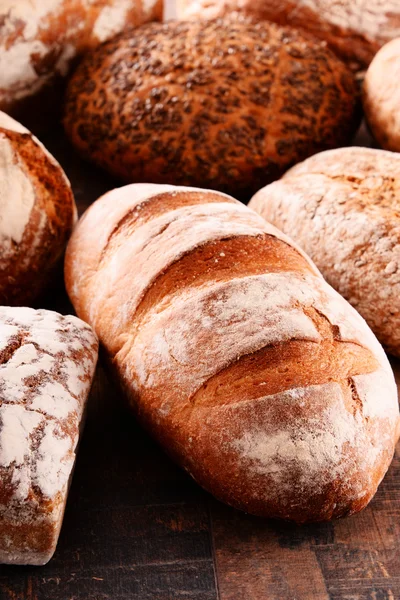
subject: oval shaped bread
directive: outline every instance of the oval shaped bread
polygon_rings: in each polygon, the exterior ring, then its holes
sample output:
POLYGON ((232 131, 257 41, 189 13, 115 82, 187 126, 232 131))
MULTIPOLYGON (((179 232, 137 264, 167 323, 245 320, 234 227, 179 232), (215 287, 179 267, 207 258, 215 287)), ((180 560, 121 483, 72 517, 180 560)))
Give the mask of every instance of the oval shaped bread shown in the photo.
POLYGON ((239 202, 220 193, 190 188, 135 184, 109 192, 90 207, 75 230, 67 249, 65 272, 67 290, 79 316, 91 324, 99 336, 112 367, 141 422, 167 450, 200 484, 220 499, 247 512, 301 522, 325 520, 357 512, 369 502, 390 463, 398 436, 399 416, 396 385, 387 358, 365 321, 325 282, 311 261, 283 234, 239 202))
POLYGON ((368 124, 375 138, 384 149, 400 152, 400 37, 383 46, 372 62, 366 74, 363 89, 363 107, 368 124))
POLYGON ((2 0, 0 7, 0 108, 9 112, 19 101, 36 93, 55 78, 66 74, 73 58, 112 37, 129 25, 135 26, 154 19, 162 19, 163 0, 86 0, 2 0))
POLYGON ((353 147, 328 151, 315 156, 291 169, 281 180, 261 190, 250 202, 250 206, 266 219, 291 236, 310 255, 329 283, 353 305, 367 321, 379 339, 392 354, 400 355, 400 154, 379 150, 353 147))
POLYGON ((294 27, 326 41, 331 49, 355 70, 367 67, 380 47, 393 38, 400 36, 400 3, 396 0, 328 0, 178 0, 178 12, 181 17, 192 19, 199 16, 207 19, 239 11, 258 20, 265 19, 282 25, 294 27))
POLYGON ((357 94, 353 78, 344 65, 318 42, 305 40, 299 33, 267 23, 253 25, 247 20, 152 24, 119 36, 86 57, 70 81, 66 99, 65 128, 75 147, 86 157, 126 181, 168 183, 206 187, 247 195, 280 176, 287 167, 319 150, 340 145, 350 138, 356 126, 357 94))
POLYGON ((77 212, 70 184, 59 164, 36 138, 23 126, 4 113, 0 112, 0 304, 20 305, 31 304, 45 288, 55 267, 63 255, 66 244, 76 220, 77 212))

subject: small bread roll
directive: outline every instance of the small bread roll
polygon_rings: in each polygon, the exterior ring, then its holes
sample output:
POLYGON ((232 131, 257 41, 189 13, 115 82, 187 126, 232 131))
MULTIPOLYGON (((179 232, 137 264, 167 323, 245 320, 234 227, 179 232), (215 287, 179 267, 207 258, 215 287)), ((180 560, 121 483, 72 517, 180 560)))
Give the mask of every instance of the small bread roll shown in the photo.
POLYGON ((81 154, 125 181, 166 183, 215 189, 247 198, 263 185, 278 178, 288 167, 320 150, 342 145, 349 141, 358 123, 358 94, 352 74, 322 43, 305 38, 294 30, 281 28, 268 22, 255 24, 247 19, 210 21, 154 23, 121 35, 86 56, 70 81, 66 102, 65 125, 68 136, 81 154))
POLYGON ((400 38, 397 38, 384 46, 375 57, 368 70, 365 78, 363 92, 363 104, 366 118, 369 126, 374 136, 381 146, 385 149, 400 152, 400 38))
POLYGON ((353 147, 334 150, 316 155, 293 168, 280 180, 261 190, 250 202, 250 207, 294 239, 312 258, 328 282, 357 309, 389 352, 400 357, 400 154, 379 150, 353 147))
POLYGON ((31 304, 44 289, 55 266, 63 254, 66 243, 72 231, 77 212, 70 184, 60 165, 36 138, 23 126, 4 113, 0 111, 0 304, 19 305, 31 304))

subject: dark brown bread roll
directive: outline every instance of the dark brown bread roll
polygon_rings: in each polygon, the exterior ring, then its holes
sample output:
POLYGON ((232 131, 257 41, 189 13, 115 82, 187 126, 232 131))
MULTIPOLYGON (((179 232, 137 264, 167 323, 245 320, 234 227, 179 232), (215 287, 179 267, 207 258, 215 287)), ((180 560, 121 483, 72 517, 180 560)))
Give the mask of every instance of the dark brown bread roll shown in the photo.
POLYGON ((398 0, 205 0, 178 0, 178 11, 181 17, 193 19, 195 17, 211 18, 237 11, 253 17, 257 20, 264 19, 283 25, 292 26, 326 41, 331 49, 336 53, 355 70, 364 69, 369 64, 380 47, 393 38, 400 36, 400 4, 398 0))
POLYGON ((55 268, 63 254, 77 216, 76 208, 70 184, 61 167, 46 149, 27 129, 4 113, 0 112, 0 304, 20 305, 31 304, 41 293, 47 285, 55 268))
POLYGON ((121 35, 87 56, 70 81, 66 101, 65 128, 75 147, 84 155, 113 174, 127 181, 168 183, 206 187, 234 193, 241 196, 248 195, 281 175, 287 167, 318 151, 348 142, 357 125, 358 98, 352 74, 321 42, 307 40, 295 31, 267 23, 257 24, 241 19, 203 22, 152 24, 121 35))
POLYGON ((98 334, 112 367, 138 417, 166 450, 203 486, 220 499, 243 510, 263 516, 287 518, 299 522, 325 520, 357 512, 369 502, 392 459, 399 428, 397 390, 387 358, 365 321, 325 282, 313 264, 291 240, 238 201, 217 192, 156 185, 131 185, 108 193, 90 207, 75 230, 67 250, 65 272, 67 289, 79 316, 90 323, 98 334))

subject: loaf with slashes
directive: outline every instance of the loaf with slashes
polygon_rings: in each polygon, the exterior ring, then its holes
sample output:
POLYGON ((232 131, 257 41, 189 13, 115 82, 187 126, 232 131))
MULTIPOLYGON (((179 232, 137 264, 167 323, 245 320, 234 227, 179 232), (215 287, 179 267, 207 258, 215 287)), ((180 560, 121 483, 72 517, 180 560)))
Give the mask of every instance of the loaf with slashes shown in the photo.
POLYGON ((90 207, 76 228, 67 249, 65 270, 67 290, 79 316, 94 327, 106 352, 111 367, 139 419, 168 452, 196 481, 224 502, 251 513, 303 522, 327 520, 360 511, 371 500, 391 461, 400 429, 396 386, 386 355, 361 316, 324 281, 311 260, 287 237, 242 204, 221 193, 180 187, 134 184, 107 193, 90 207))
POLYGON ((73 316, 63 316, 55 312, 25 308, 0 307, 0 563, 42 565, 49 561, 55 550, 62 522, 83 415, 97 360, 98 341, 89 326, 73 316))

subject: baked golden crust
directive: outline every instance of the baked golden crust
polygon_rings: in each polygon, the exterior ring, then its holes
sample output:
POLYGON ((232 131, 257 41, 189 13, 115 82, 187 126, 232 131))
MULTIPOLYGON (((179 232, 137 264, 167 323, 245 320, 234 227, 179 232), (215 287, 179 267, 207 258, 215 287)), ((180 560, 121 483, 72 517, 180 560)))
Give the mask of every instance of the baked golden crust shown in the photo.
POLYGON ((67 249, 65 268, 66 288, 79 315, 93 326, 104 347, 113 370, 140 420, 164 447, 203 486, 223 501, 261 516, 287 518, 298 522, 327 520, 356 512, 369 502, 390 463, 399 431, 399 414, 396 385, 385 354, 362 318, 323 279, 311 261, 290 239, 240 203, 220 193, 189 188, 135 184, 111 191, 91 206, 76 228, 67 249))
POLYGON ((63 254, 76 219, 76 208, 70 184, 59 164, 30 132, 8 116, 0 112, 0 176, 2 191, 0 198, 1 211, 0 220, 0 305, 29 305, 39 296, 47 284, 53 271, 63 254))
POLYGON ((400 152, 400 50, 400 37, 385 45, 374 58, 365 76, 363 88, 363 106, 368 125, 372 133, 378 142, 384 149, 396 152, 400 152))
POLYGON ((123 34, 86 56, 69 82, 64 120, 66 131, 76 148, 86 157, 126 181, 168 183, 213 188, 243 196, 255 191, 262 185, 277 178, 291 165, 319 150, 341 145, 350 139, 358 123, 358 96, 352 74, 321 42, 307 40, 295 31, 267 23, 255 24, 245 19, 200 22, 170 22, 163 25, 154 23, 123 34))
POLYGON ((367 67, 381 46, 392 39, 400 36, 400 6, 397 0, 178 0, 178 11, 181 17, 190 18, 201 16, 205 18, 212 18, 235 11, 243 12, 257 20, 264 19, 283 25, 292 26, 327 42, 331 49, 355 70, 363 69, 367 67))
POLYGON ((94 2, 90 0, 3 0, 0 9, 0 109, 9 112, 26 98, 53 84, 55 78, 65 76, 69 69, 73 59, 122 31, 127 25, 138 26, 145 22, 162 18, 163 0, 98 0, 94 2))
POLYGON ((281 180, 261 190, 250 202, 251 207, 290 236, 310 255, 329 283, 354 306, 366 320, 378 338, 390 353, 400 356, 400 229, 399 225, 400 207, 400 154, 379 150, 353 147, 334 150, 316 155, 291 169, 281 180))

